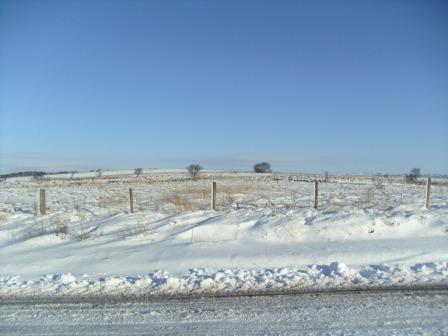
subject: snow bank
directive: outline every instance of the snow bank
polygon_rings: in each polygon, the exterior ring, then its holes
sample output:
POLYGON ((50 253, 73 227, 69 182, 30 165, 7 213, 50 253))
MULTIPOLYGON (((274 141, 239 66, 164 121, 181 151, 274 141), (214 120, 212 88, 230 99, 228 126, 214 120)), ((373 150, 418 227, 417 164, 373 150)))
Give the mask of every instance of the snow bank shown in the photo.
POLYGON ((424 186, 384 181, 384 185, 375 186, 371 180, 354 178, 352 182, 322 184, 320 210, 312 209, 312 183, 264 180, 253 174, 228 176, 218 174, 220 190, 218 211, 208 211, 210 178, 191 183, 182 179, 185 174, 172 171, 154 171, 139 177, 112 174, 100 179, 15 179, 3 181, 0 190, 0 295, 65 295, 120 294, 183 295, 239 292, 294 291, 356 287, 446 283, 448 252, 448 187, 433 186, 430 210, 423 207, 424 186), (48 188, 47 215, 35 216, 37 194, 40 187, 48 188), (168 202, 167 196, 182 194, 187 201, 207 202, 203 209, 168 202), (135 213, 128 213, 128 188, 134 187, 135 213), (140 276, 127 276, 158 269, 163 270, 140 276))
POLYGON ((399 286, 404 287, 409 286, 448 285, 448 262, 417 264, 411 266, 382 264, 378 265, 370 265, 357 270, 349 267, 342 263, 334 262, 327 265, 311 265, 303 269, 276 268, 270 269, 223 269, 212 271, 205 269, 190 269, 187 273, 175 275, 164 271, 156 271, 143 276, 137 276, 92 278, 87 275, 75 276, 69 273, 65 274, 48 274, 37 280, 22 281, 19 276, 11 277, 0 277, 0 297, 56 296, 72 297, 101 295, 118 296, 128 296, 141 295, 146 296, 211 295, 263 293, 302 292, 320 290, 355 289, 362 289, 399 286))

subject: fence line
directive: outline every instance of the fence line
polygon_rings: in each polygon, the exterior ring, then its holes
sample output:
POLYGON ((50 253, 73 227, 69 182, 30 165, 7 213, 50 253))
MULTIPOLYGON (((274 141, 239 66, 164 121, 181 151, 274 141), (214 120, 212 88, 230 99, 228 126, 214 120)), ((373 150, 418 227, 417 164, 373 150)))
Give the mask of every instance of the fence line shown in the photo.
POLYGON ((425 200, 425 205, 426 209, 429 209, 430 205, 430 199, 431 183, 431 179, 429 176, 427 179, 426 191, 425 200))
POLYGON ((133 196, 133 192, 132 188, 129 188, 129 197, 130 209, 130 213, 133 213, 134 211, 133 196))
POLYGON ((39 208, 41 216, 46 214, 46 204, 45 189, 40 189, 39 202, 39 208))
POLYGON ((217 184, 214 180, 214 182, 212 182, 211 204, 211 208, 212 210, 216 210, 216 196, 217 192, 216 187, 217 189, 217 184))
MULTIPOLYGON (((277 207, 307 207, 312 205, 307 203, 307 195, 314 198, 314 207, 317 211, 322 208, 322 205, 331 207, 344 206, 351 206, 356 207, 360 204, 371 207, 378 206, 378 202, 374 200, 378 193, 385 205, 390 206, 384 186, 378 186, 374 184, 363 184, 369 188, 363 190, 355 189, 354 193, 350 194, 346 192, 344 184, 341 183, 339 191, 332 187, 322 194, 320 188, 318 180, 314 180, 314 194, 310 189, 302 191, 292 188, 290 182, 285 186, 272 184, 265 186, 261 189, 254 187, 255 192, 251 193, 246 190, 244 185, 240 183, 234 186, 230 184, 221 184, 222 188, 218 188, 216 180, 212 182, 209 191, 202 189, 201 185, 194 184, 195 189, 187 185, 187 183, 183 184, 183 190, 185 194, 193 197, 202 194, 203 200, 210 191, 210 209, 217 210, 219 202, 221 208, 229 205, 227 204, 236 205, 236 209, 240 209, 243 203, 247 207, 269 207, 273 208, 277 207), (228 189, 232 190, 232 188, 236 188, 235 194, 242 195, 248 199, 241 201, 228 196, 228 189), (267 192, 271 200, 263 205, 260 202, 267 192), (280 199, 284 203, 276 204, 272 202, 272 196, 276 200, 280 199), (250 196, 255 196, 254 203, 250 203, 250 196), (358 197, 365 198, 365 200, 360 201, 358 197), (222 197, 218 198, 219 191, 222 197), (287 204, 288 200, 290 200, 290 205, 287 204), (321 204, 321 200, 325 201, 321 204)), ((122 196, 115 193, 110 196, 108 194, 95 198, 100 207, 107 208, 109 204, 122 204, 123 200, 122 196)), ((186 211, 195 208, 192 203, 177 196, 170 200, 165 200, 165 203, 172 203, 181 207, 186 211)), ((47 212, 46 189, 39 189, 39 214, 44 216, 47 212)), ((431 178, 427 178, 424 205, 425 209, 430 209, 431 197, 431 178)), ((135 212, 134 202, 136 201, 133 188, 129 188, 129 194, 128 198, 130 214, 135 212)), ((153 202, 152 195, 150 199, 142 202, 153 202)), ((158 193, 162 194, 164 191, 161 186, 158 193)), ((403 200, 404 193, 401 191, 401 200, 403 200)), ((307 186, 313 185, 310 183, 303 183, 307 186)), ((159 203, 164 202, 159 199, 159 203)), ((380 208, 383 203, 379 203, 380 208)), ((279 184, 278 180, 275 184, 279 184)), ((397 201, 398 194, 395 199, 397 201)))

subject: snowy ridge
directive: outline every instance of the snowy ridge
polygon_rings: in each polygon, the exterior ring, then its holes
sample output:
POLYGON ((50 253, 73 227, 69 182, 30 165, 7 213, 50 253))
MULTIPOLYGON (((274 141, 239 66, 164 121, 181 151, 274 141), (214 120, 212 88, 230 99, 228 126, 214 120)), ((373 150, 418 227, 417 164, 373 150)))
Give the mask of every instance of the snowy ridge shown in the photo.
POLYGON ((276 268, 272 269, 254 269, 250 270, 242 269, 222 269, 215 271, 209 271, 205 269, 191 269, 186 273, 177 275, 162 271, 153 272, 143 276, 119 276, 100 278, 91 278, 87 275, 77 276, 68 273, 44 275, 38 280, 21 281, 20 276, 8 277, 0 277, 0 296, 5 297, 46 296, 46 295, 70 297, 105 295, 117 296, 130 295, 169 296, 186 295, 204 295, 266 293, 295 292, 344 289, 363 289, 383 287, 393 287, 435 285, 448 285, 448 262, 416 264, 411 266, 382 264, 365 266, 357 270, 349 267, 342 263, 334 262, 328 265, 311 265, 303 269, 276 268))

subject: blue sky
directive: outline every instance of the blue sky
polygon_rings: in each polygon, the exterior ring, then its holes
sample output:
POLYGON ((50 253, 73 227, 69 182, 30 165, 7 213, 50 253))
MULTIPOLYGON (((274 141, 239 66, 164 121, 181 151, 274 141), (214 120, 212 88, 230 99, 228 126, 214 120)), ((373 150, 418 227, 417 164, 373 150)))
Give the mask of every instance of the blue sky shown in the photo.
POLYGON ((404 173, 416 166, 428 173, 448 173, 448 3, 444 1, 101 1, 0 1, 0 170, 4 172, 29 169, 58 170, 79 170, 146 167, 167 167, 180 168, 197 161, 206 168, 248 170, 258 161, 269 161, 276 171, 404 173))

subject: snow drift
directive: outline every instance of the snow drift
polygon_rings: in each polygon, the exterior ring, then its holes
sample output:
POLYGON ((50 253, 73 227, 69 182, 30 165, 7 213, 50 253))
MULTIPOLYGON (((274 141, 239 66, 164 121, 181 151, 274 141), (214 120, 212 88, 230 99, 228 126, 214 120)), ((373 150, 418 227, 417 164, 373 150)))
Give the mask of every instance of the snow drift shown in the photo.
MULTIPOLYGON (((46 216, 35 216, 29 206, 36 194, 28 184, 37 182, 18 179, 4 182, 5 188, 0 189, 0 295, 69 294, 125 293, 170 294, 217 293, 298 290, 326 288, 367 287, 447 283, 448 239, 448 193, 445 187, 434 188, 431 209, 426 209, 417 202, 421 187, 413 185, 390 185, 391 196, 403 189, 403 202, 392 202, 386 206, 361 205, 339 206, 329 203, 318 210, 309 207, 285 205, 283 198, 291 194, 272 189, 272 204, 243 203, 214 211, 206 210, 175 212, 157 205, 166 205, 160 195, 163 191, 155 182, 142 194, 158 211, 144 209, 132 214, 128 213, 114 199, 103 197, 113 193, 104 187, 88 191, 93 181, 45 181, 54 184, 52 193, 60 196, 50 201, 51 209, 46 216)), ((361 180, 343 186, 351 188, 349 192, 340 194, 355 195, 367 182, 361 180)), ((107 181, 114 189, 122 184, 121 179, 107 181)), ((335 182, 326 186, 328 191, 341 189, 335 182)), ((271 187, 281 191, 283 187, 274 182, 271 187)), ((224 186, 228 183, 223 178, 219 183, 224 186)), ((183 191, 188 190, 184 182, 183 191)))

